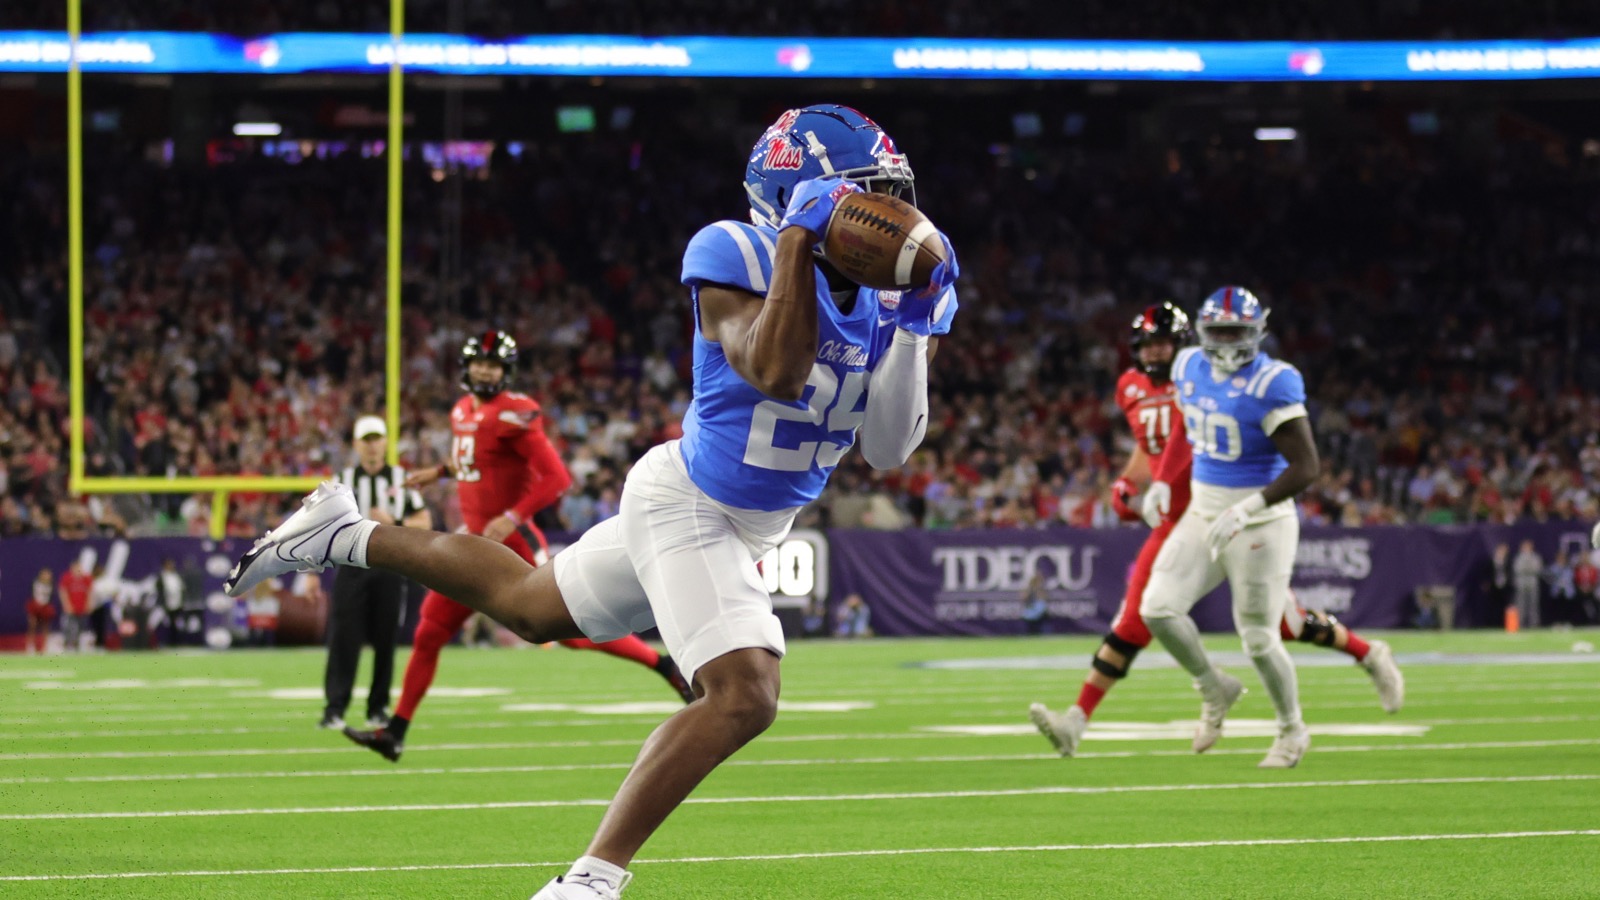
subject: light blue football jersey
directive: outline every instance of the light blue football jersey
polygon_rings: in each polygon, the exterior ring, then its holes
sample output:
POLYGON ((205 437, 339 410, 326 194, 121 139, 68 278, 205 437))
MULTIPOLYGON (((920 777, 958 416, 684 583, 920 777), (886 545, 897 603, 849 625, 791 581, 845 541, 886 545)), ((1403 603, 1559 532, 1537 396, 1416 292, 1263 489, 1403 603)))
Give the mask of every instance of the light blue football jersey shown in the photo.
MULTIPOLYGON (((817 273, 819 314, 818 356, 800 400, 781 401, 762 394, 733 370, 720 345, 702 335, 697 292, 705 284, 722 285, 765 296, 770 285, 778 231, 735 221, 719 221, 701 230, 690 242, 684 257, 681 281, 690 288, 694 299, 694 395, 684 419, 680 446, 691 480, 711 498, 734 507, 768 511, 801 507, 818 497, 833 469, 853 444, 864 415, 872 371, 887 350, 894 333, 892 310, 898 302, 899 293, 860 288, 851 312, 843 314, 829 294, 821 271, 817 273)), ((941 299, 934 334, 946 334, 958 305, 952 288, 941 299)))
POLYGON ((1234 488, 1263 487, 1272 482, 1288 465, 1269 436, 1285 421, 1306 415, 1304 377, 1294 366, 1261 352, 1250 364, 1220 379, 1201 349, 1192 347, 1181 350, 1172 364, 1173 381, 1194 457, 1193 478, 1198 483, 1234 488))

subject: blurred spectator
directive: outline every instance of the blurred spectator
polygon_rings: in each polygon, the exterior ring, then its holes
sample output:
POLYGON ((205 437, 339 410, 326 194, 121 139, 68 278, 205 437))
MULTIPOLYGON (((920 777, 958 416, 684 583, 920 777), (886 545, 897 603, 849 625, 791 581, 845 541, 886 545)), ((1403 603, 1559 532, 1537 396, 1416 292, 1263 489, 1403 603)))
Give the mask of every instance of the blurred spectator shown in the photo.
POLYGON ((1573 572, 1573 580, 1577 607, 1575 624, 1584 625, 1600 624, 1600 567, 1596 566, 1594 559, 1595 551, 1579 553, 1573 572))
POLYGON ((1022 614, 1026 633, 1035 635, 1044 633, 1048 615, 1048 594, 1044 585, 1044 577, 1041 572, 1035 571, 1024 590, 1021 598, 1024 604, 1022 614))
POLYGON ((66 573, 60 577, 58 590, 62 608, 62 633, 64 651, 75 652, 82 649, 82 630, 90 624, 91 596, 94 586, 94 576, 87 571, 81 558, 72 563, 66 573))
POLYGON ((27 631, 25 639, 25 648, 28 653, 39 654, 45 653, 51 625, 57 614, 52 601, 54 582, 53 572, 48 568, 41 568, 32 585, 32 592, 27 605, 27 631))
POLYGON ((871 612, 860 593, 851 593, 846 597, 836 613, 836 635, 840 637, 859 638, 872 636, 871 623, 871 612))
POLYGON ((1511 565, 1515 608, 1522 628, 1539 628, 1542 624, 1540 587, 1544 566, 1543 558, 1537 553, 1531 540, 1523 540, 1511 565))
POLYGON ((1549 591, 1551 621, 1565 623, 1569 625, 1574 624, 1578 617, 1575 569, 1566 550, 1560 550, 1545 572, 1545 578, 1549 591))

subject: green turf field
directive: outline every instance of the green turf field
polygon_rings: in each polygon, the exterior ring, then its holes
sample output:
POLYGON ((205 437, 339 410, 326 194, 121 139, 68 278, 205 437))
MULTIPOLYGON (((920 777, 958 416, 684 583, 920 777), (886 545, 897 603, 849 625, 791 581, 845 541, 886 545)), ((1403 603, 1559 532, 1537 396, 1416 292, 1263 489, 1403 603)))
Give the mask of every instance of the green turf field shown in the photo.
MULTIPOLYGON (((1095 638, 797 642, 785 664, 785 710, 772 730, 715 774, 644 849, 626 898, 1403 897, 1600 897, 1600 654, 1573 652, 1575 642, 1600 643, 1600 633, 1577 633, 1388 634, 1409 682, 1406 709, 1386 717, 1363 670, 1327 650, 1295 647, 1313 747, 1297 770, 1264 772, 1254 766, 1270 742, 1270 707, 1249 665, 1229 651, 1221 659, 1253 689, 1234 710, 1222 743, 1203 758, 1186 752, 1199 697, 1161 654, 1149 653, 1101 708, 1079 758, 1058 760, 1025 720, 1028 702, 1071 703, 1095 638)), ((649 671, 599 654, 557 650, 450 650, 398 766, 317 728, 323 655, 312 651, 0 658, 0 897, 527 897, 581 851, 642 739, 671 708, 671 691, 649 671)), ((1212 649, 1236 651, 1236 642, 1217 636, 1212 649)))

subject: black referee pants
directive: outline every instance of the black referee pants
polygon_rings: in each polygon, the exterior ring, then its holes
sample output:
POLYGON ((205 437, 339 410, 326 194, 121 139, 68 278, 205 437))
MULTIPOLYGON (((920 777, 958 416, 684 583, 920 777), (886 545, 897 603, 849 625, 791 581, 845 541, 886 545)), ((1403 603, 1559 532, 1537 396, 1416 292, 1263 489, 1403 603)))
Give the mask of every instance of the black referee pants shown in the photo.
POLYGON ((403 576, 381 570, 340 567, 336 572, 327 636, 328 651, 325 678, 326 712, 343 716, 350 700, 363 644, 370 643, 374 650, 373 680, 367 701, 368 718, 385 713, 389 706, 397 633, 409 584, 403 576))

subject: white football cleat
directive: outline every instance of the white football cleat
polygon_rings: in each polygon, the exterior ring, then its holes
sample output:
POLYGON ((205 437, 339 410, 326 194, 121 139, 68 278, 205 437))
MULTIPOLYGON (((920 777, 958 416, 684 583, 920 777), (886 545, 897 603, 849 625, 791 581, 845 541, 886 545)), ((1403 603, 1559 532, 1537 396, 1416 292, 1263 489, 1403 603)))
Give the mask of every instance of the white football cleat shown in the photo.
POLYGON ((1062 757, 1069 757, 1073 756, 1088 726, 1087 716, 1079 706, 1073 705, 1064 713, 1059 714, 1052 711, 1042 704, 1034 702, 1029 709, 1029 717, 1037 728, 1051 743, 1062 757))
POLYGON ((1281 729, 1278 736, 1274 741, 1265 758, 1258 764, 1258 768, 1292 768, 1296 766, 1310 746, 1310 737, 1308 727, 1303 722, 1281 729))
POLYGON ((363 519, 350 488, 334 481, 326 481, 302 501, 302 507, 257 541, 233 568, 224 584, 225 593, 237 598, 268 578, 292 572, 320 572, 336 562, 330 559, 334 537, 345 527, 359 523, 363 519))
POLYGON ((554 879, 538 891, 530 900, 618 900, 622 891, 632 879, 632 873, 624 872, 620 884, 612 886, 608 880, 601 878, 570 882, 565 880, 566 876, 561 876, 554 879))
POLYGON ((1369 674, 1378 692, 1382 709, 1387 713, 1393 714, 1401 709, 1404 701, 1405 686, 1403 674, 1396 663, 1390 646, 1384 640, 1369 641, 1369 650, 1365 658, 1359 663, 1369 674))
POLYGON ((1223 722, 1229 710, 1246 691, 1241 680, 1218 670, 1219 685, 1215 692, 1209 695, 1202 691, 1203 701, 1200 721, 1192 742, 1192 752, 1202 753, 1211 748, 1220 739, 1223 722))

